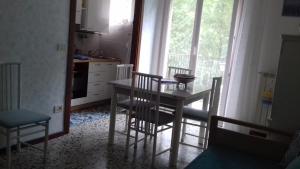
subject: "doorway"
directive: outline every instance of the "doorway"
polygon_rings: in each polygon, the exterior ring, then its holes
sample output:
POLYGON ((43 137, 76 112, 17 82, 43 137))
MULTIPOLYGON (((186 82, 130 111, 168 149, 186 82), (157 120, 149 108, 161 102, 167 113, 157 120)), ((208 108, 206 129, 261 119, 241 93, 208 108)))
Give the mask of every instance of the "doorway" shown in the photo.
MULTIPOLYGON (((68 46, 67 69, 66 88, 65 92, 66 94, 65 98, 64 121, 64 132, 65 134, 69 133, 70 125, 71 106, 71 101, 73 97, 72 91, 72 87, 74 82, 73 76, 74 62, 74 56, 76 47, 75 46, 76 38, 75 40, 76 35, 76 31, 78 31, 78 24, 76 27, 76 22, 79 22, 76 19, 76 6, 78 5, 76 0, 70 0, 70 7, 69 30, 69 39, 68 46)), ((132 63, 135 62, 137 54, 139 50, 140 29, 140 25, 142 17, 143 9, 143 0, 139 1, 129 0, 123 2, 132 2, 134 10, 134 20, 132 24, 132 33, 129 35, 132 36, 131 47, 130 58, 126 59, 132 63)), ((123 18, 118 15, 114 15, 113 19, 109 26, 115 26, 120 23, 124 23, 125 21, 119 18, 123 18)), ((89 31, 81 31, 81 33, 92 33, 89 31)), ((116 3, 116 0, 111 0, 111 3, 116 3)), ((111 41, 111 38, 107 38, 107 39, 111 41)), ((117 36, 113 36, 115 37, 118 41, 117 36)), ((118 45, 120 44, 116 43, 118 45)))

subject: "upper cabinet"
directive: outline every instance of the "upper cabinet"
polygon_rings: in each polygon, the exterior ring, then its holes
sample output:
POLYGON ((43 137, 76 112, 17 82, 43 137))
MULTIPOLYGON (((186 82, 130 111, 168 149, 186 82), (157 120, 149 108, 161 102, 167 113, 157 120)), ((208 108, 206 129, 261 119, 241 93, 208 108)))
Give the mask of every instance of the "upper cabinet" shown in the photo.
POLYGON ((75 23, 77 24, 81 24, 82 9, 82 0, 77 0, 76 3, 76 16, 75 23))
POLYGON ((80 24, 80 28, 83 30, 92 31, 97 32, 104 33, 109 31, 109 18, 110 0, 77 0, 76 19, 76 24, 80 24))

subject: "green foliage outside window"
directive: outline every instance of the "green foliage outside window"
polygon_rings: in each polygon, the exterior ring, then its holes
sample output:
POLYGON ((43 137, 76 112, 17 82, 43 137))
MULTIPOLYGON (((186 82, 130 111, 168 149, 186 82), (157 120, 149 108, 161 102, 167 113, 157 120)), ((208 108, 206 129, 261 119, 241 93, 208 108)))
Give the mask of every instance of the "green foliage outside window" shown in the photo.
MULTIPOLYGON (((204 86, 210 85, 212 77, 217 76, 222 76, 224 72, 227 54, 233 6, 233 0, 204 0, 202 13, 199 44, 197 56, 197 61, 195 74, 197 77, 197 84, 204 86)), ((195 13, 197 0, 174 0, 173 2, 170 39, 168 62, 168 66, 175 66, 188 68, 189 64, 191 49, 192 38, 194 26, 195 13)))

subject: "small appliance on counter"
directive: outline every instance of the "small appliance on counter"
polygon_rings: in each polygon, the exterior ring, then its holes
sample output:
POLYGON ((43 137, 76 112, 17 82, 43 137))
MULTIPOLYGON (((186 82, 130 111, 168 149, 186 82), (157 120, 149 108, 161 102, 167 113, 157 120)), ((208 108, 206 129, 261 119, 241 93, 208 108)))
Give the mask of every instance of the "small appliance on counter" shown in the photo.
POLYGON ((75 54, 74 57, 74 59, 83 60, 89 60, 89 57, 85 55, 79 54, 75 54))

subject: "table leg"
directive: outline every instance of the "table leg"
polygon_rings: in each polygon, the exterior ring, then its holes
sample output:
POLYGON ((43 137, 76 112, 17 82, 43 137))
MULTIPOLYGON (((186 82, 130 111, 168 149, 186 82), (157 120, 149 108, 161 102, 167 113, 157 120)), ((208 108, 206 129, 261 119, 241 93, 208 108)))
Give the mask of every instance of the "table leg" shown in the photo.
POLYGON ((113 88, 112 92, 111 101, 111 111, 110 118, 109 133, 109 137, 108 144, 110 145, 114 144, 114 140, 115 128, 116 115, 117 99, 117 95, 114 88, 113 88))
POLYGON ((6 144, 7 142, 6 148, 7 162, 7 169, 10 169, 11 167, 11 145, 10 134, 11 134, 9 129, 7 129, 6 132, 7 132, 6 135, 7 139, 6 137, 6 144))
POLYGON ((177 103, 176 107, 176 111, 175 120, 172 133, 171 148, 169 163, 169 166, 172 167, 176 167, 177 163, 178 153, 179 146, 180 134, 181 127, 182 115, 184 103, 183 100, 178 100, 177 103))

